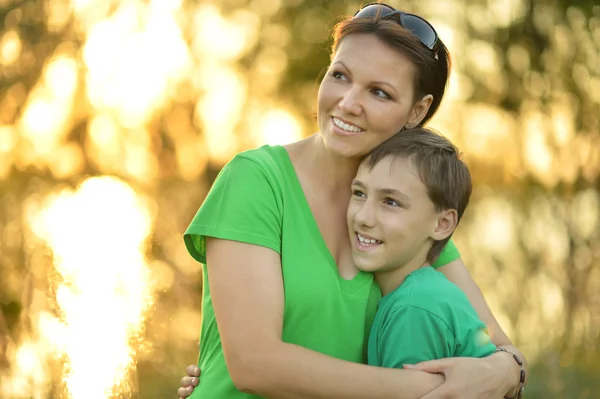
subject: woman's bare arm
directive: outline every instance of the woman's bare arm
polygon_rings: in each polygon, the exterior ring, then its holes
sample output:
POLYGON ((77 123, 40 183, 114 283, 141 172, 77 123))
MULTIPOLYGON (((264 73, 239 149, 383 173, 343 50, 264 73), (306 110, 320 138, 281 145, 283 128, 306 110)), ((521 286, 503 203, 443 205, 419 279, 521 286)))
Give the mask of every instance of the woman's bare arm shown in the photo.
MULTIPOLYGON (((511 341, 499 324, 488 305, 481 291, 467 270, 462 260, 459 259, 437 269, 451 281, 459 287, 466 295, 480 318, 486 325, 490 333, 492 341, 496 346, 500 346, 509 350, 517 354, 524 363, 524 367, 526 371, 526 376, 529 375, 527 362, 523 353, 517 348, 513 346, 511 341)), ((498 370, 507 370, 506 374, 506 383, 510 390, 509 396, 514 396, 518 387, 518 381, 520 374, 520 369, 514 359, 506 354, 500 353, 492 357, 499 363, 498 370)))
POLYGON ((288 398, 397 398, 420 398, 444 382, 443 376, 411 370, 384 369, 336 359, 299 346, 283 342, 281 338, 283 323, 284 297, 280 258, 277 253, 267 248, 238 242, 208 238, 207 243, 208 277, 214 310, 222 342, 225 359, 232 379, 237 388, 242 391, 267 397, 288 398))

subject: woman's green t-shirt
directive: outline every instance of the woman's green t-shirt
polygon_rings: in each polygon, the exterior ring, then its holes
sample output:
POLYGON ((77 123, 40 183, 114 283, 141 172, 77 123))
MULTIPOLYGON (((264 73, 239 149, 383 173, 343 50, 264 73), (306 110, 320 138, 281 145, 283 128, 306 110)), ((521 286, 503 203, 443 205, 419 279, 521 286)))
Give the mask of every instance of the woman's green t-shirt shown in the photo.
MULTIPOLYGON (((184 235, 184 241, 189 252, 198 262, 206 263, 205 236, 243 242, 270 248, 281 255, 285 297, 284 318, 282 336, 283 340, 337 358, 355 362, 366 362, 367 339, 381 293, 371 274, 360 272, 351 281, 340 277, 337 267, 319 231, 285 148, 278 146, 265 146, 236 155, 221 171, 205 200, 184 235)), ((203 294, 199 365, 202 372, 201 383, 194 391, 191 399, 218 398, 258 398, 239 391, 233 385, 226 366, 211 300, 206 265, 203 265, 203 294)), ((451 242, 442 253, 435 266, 446 264, 460 256, 451 242)))

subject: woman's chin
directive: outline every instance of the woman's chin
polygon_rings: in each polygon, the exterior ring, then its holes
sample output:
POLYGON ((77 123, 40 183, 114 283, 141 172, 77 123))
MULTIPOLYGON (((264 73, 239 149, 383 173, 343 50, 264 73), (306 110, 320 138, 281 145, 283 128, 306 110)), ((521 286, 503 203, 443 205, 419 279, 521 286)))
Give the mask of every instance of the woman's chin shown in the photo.
POLYGON ((324 144, 328 152, 336 157, 352 159, 353 158, 361 158, 368 154, 373 148, 365 148, 364 143, 358 143, 350 138, 339 136, 332 134, 322 134, 324 140, 324 144))

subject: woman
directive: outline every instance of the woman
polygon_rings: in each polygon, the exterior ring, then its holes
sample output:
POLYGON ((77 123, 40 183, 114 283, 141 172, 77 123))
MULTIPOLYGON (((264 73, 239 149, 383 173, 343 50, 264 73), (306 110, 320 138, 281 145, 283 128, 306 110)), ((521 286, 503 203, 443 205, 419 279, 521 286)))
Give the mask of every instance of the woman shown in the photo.
MULTIPOLYGON (((331 65, 321 84, 318 97, 319 134, 283 147, 264 147, 238 154, 222 171, 186 233, 185 241, 190 254, 205 265, 200 360, 203 381, 192 394, 193 398, 304 397, 347 398, 415 398, 426 397, 497 398, 518 393, 520 368, 510 354, 500 352, 484 359, 445 359, 420 366, 422 370, 395 370, 364 366, 365 344, 380 293, 370 274, 360 272, 353 266, 345 219, 351 183, 361 159, 380 143, 405 128, 427 123, 439 107, 448 80, 449 60, 447 50, 431 26, 423 18, 401 13, 381 3, 362 8, 354 17, 335 26, 331 65)), ((465 292, 492 334, 494 343, 522 356, 502 331, 451 243, 436 266, 465 292)), ((190 377, 184 379, 178 395, 186 396, 191 393, 190 377)))

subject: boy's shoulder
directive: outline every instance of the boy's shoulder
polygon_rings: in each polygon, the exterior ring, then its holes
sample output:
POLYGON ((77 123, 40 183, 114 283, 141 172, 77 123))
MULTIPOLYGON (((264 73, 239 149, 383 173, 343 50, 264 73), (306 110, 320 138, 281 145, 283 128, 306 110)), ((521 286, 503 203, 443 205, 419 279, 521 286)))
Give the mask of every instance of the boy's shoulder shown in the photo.
POLYGON ((415 307, 434 314, 444 319, 448 317, 448 312, 453 312, 459 309, 469 312, 474 311, 468 299, 462 290, 443 275, 443 273, 437 271, 431 267, 426 267, 417 270, 408 275, 402 285, 392 293, 389 299, 388 310, 397 309, 404 306, 415 307))

